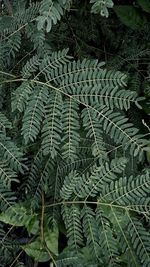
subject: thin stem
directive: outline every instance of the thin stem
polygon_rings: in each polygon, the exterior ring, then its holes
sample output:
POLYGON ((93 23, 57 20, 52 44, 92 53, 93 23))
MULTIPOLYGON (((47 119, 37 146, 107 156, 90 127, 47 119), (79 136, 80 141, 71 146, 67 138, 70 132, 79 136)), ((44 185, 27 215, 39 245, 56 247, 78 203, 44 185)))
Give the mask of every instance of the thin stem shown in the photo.
POLYGON ((5 235, 0 242, 0 244, 4 242, 4 241, 8 235, 12 230, 12 229, 16 226, 12 225, 5 235))
POLYGON ((47 252, 49 255, 55 267, 57 267, 57 264, 52 254, 47 246, 46 241, 45 243, 45 247, 47 251, 47 252))
POLYGON ((44 214, 45 208, 44 204, 45 206, 44 199, 44 194, 42 191, 42 206, 41 219, 41 223, 40 227, 41 231, 41 241, 43 244, 44 240, 44 214))
MULTIPOLYGON (((64 205, 75 204, 85 204, 96 205, 100 205, 112 208, 112 207, 116 208, 120 208, 121 209, 134 211, 139 213, 140 212, 137 208, 137 210, 132 208, 134 206, 122 206, 115 204, 103 202, 97 201, 63 201, 55 203, 54 203, 47 205, 45 205, 45 208, 49 208, 51 207, 64 205)), ((137 207, 141 207, 145 205, 143 205, 134 205, 137 207)), ((149 207, 148 205, 147 208, 149 207)), ((141 213, 143 213, 142 211, 141 213)))
POLYGON ((10 266, 11 267, 15 266, 14 265, 22 254, 23 252, 23 250, 21 251, 20 252, 16 257, 10 266))

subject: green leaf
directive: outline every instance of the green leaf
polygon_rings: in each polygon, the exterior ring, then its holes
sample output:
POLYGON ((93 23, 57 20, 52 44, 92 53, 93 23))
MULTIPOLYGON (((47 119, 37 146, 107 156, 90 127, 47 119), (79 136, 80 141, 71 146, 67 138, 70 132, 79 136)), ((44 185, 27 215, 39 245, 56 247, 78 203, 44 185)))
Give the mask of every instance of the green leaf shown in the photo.
POLYGON ((150 1, 148 0, 137 0, 138 4, 140 5, 143 10, 149 13, 150 13, 150 1))
POLYGON ((38 234, 39 230, 39 221, 36 216, 33 216, 33 217, 28 223, 26 226, 26 227, 28 231, 28 233, 31 233, 35 235, 38 234))
POLYGON ((57 227, 56 227, 53 229, 49 229, 48 225, 44 230, 44 236, 46 244, 48 248, 53 254, 58 255, 58 242, 59 232, 57 227))
POLYGON ((31 257, 34 258, 35 261, 40 262, 47 262, 50 258, 49 254, 48 253, 41 242, 39 238, 37 238, 36 241, 35 241, 30 244, 23 246, 22 245, 22 249, 31 257))
POLYGON ((31 233, 36 234, 38 230, 39 224, 37 217, 37 215, 30 210, 29 210, 23 206, 24 205, 20 203, 20 204, 13 205, 13 206, 8 208, 6 211, 1 213, 0 216, 0 221, 4 222, 4 223, 20 227, 23 226, 25 226, 27 229, 29 233, 31 233))
POLYGON ((44 229, 44 239, 46 246, 45 246, 45 244, 41 242, 40 238, 38 238, 33 242, 27 245, 23 246, 22 247, 27 254, 35 259, 35 261, 42 262, 47 262, 50 258, 49 254, 47 251, 48 248, 48 250, 51 252, 55 255, 58 255, 58 242, 59 232, 57 227, 50 229, 47 224, 46 227, 44 229), (47 249, 46 247, 47 246, 47 249))
POLYGON ((141 15, 137 8, 134 7, 130 5, 118 5, 114 7, 114 10, 122 22, 123 23, 127 26, 133 29, 138 29, 142 28, 147 21, 146 17, 143 14, 141 15))
MULTIPOLYGON (((150 164, 150 151, 149 149, 146 153, 147 160, 150 164)), ((148 147, 150 148, 150 143, 149 141, 148 147)))

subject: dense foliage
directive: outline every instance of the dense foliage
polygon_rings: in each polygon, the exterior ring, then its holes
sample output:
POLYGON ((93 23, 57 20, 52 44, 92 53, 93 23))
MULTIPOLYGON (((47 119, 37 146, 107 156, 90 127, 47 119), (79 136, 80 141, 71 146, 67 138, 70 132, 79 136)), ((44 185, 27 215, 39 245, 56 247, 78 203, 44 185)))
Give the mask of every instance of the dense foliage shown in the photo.
POLYGON ((150 121, 149 117, 150 111, 149 99, 150 95, 150 64, 149 60, 150 48, 150 0, 84 0, 80 1, 66 0, 0 0, 0 164, 0 267, 35 267, 39 266, 60 267, 115 267, 119 266, 128 267, 150 267, 150 156, 149 147, 150 121))

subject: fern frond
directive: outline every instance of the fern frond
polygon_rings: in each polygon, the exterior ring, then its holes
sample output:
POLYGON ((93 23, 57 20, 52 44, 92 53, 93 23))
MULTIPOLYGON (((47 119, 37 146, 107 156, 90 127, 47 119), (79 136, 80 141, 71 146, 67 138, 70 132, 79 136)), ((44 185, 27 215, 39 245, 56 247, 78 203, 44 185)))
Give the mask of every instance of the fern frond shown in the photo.
POLYGON ((128 225, 128 229, 127 230, 130 236, 132 245, 133 245, 133 248, 142 265, 142 266, 147 267, 150 265, 150 247, 149 249, 150 235, 148 231, 146 231, 146 230, 140 221, 135 218, 132 218, 132 220, 130 216, 130 221, 128 225))
POLYGON ((19 182, 17 178, 17 177, 16 173, 12 171, 13 170, 9 168, 7 163, 2 161, 0 163, 0 177, 1 183, 5 186, 10 189, 11 187, 11 183, 14 182, 19 182))
POLYGON ((4 225, 0 223, 0 248, 1 246, 0 252, 0 256, 1 260, 3 257, 3 261, 0 262, 0 267, 4 267, 5 266, 10 265, 11 261, 12 262, 14 254, 17 253, 18 249, 18 245, 16 243, 13 239, 12 237, 8 237, 8 232, 4 231, 4 225))
POLYGON ((115 239, 113 235, 113 231, 111 228, 109 219, 106 216, 106 215, 101 208, 99 204, 96 209, 96 220, 99 227, 100 237, 101 242, 100 242, 102 253, 104 258, 103 259, 106 265, 109 266, 117 266, 117 258, 118 260, 118 265, 119 263, 119 253, 117 245, 118 240, 115 239))
POLYGON ((76 170, 80 169, 82 170, 86 169, 86 167, 90 166, 95 163, 95 159, 94 157, 90 157, 86 158, 88 157, 83 158, 81 154, 81 158, 80 156, 79 159, 76 160, 68 163, 66 164, 63 163, 65 162, 60 162, 59 169, 59 174, 62 175, 66 175, 72 171, 72 170, 76 170))
POLYGON ((102 87, 101 85, 97 85, 93 86, 83 86, 83 88, 77 88, 76 93, 72 96, 78 99, 83 103, 94 106, 94 104, 99 103, 102 105, 106 106, 111 109, 115 109, 128 110, 133 102, 138 108, 142 108, 141 107, 139 103, 142 99, 143 98, 137 97, 137 93, 134 91, 119 89, 117 85, 116 87, 106 86, 102 87))
MULTIPOLYGON (((19 38, 21 37, 20 30, 24 28, 28 23, 36 19, 37 16, 39 11, 39 3, 32 3, 27 9, 23 8, 24 4, 21 5, 21 10, 18 4, 18 9, 16 6, 16 11, 14 7, 14 13, 12 17, 7 16, 3 16, 2 19, 0 27, 0 31, 3 38, 2 39, 2 44, 5 44, 5 41, 9 40, 8 41, 8 45, 12 47, 11 52, 12 56, 14 56, 14 53, 16 50, 17 52, 20 47, 20 42, 19 38), (13 43, 14 40, 14 45, 13 43)), ((9 54, 9 50, 7 55, 6 53, 6 56, 10 55, 9 54)))
POLYGON ((82 175, 75 187, 74 192, 78 197, 82 198, 86 198, 86 199, 91 196, 93 197, 97 195, 97 193, 101 194, 104 184, 108 182, 109 183, 111 183, 112 180, 116 180, 117 178, 117 174, 120 174, 125 168, 126 163, 126 159, 120 158, 121 159, 112 160, 112 161, 109 167, 109 164, 106 162, 103 166, 101 163, 101 166, 96 166, 92 173, 91 174, 87 173, 82 175))
POLYGON ((100 251, 99 234, 98 227, 97 223, 95 219, 95 214, 91 208, 86 205, 85 204, 82 211, 83 225, 83 231, 86 239, 86 243, 89 248, 90 248, 91 253, 96 259, 96 261, 100 261, 100 251))
POLYGON ((23 119, 22 134, 24 138, 26 144, 30 141, 34 141, 39 133, 40 131, 41 126, 42 122, 45 112, 45 105, 47 101, 48 96, 48 92, 46 87, 42 88, 38 88, 38 86, 35 91, 32 95, 25 112, 23 119))
POLYGON ((103 127, 103 131, 110 135, 110 136, 116 143, 117 144, 121 143, 124 149, 125 150, 129 149, 131 155, 135 156, 134 157, 138 156, 140 161, 142 160, 144 152, 145 151, 147 150, 147 141, 144 137, 144 136, 138 133, 138 129, 134 127, 132 123, 129 123, 127 118, 117 112, 113 112, 107 108, 103 107, 101 107, 98 105, 94 107, 91 108, 95 111, 95 117, 98 117, 99 121, 103 127))
POLYGON ((102 87, 109 86, 113 87, 120 86, 125 86, 126 84, 126 75, 121 73, 120 71, 116 72, 111 70, 107 71, 106 69, 102 69, 104 62, 99 63, 97 60, 89 60, 85 59, 81 61, 79 59, 77 62, 75 61, 70 62, 59 67, 55 70, 52 69, 49 75, 49 79, 48 80, 51 84, 51 82, 55 82, 56 86, 58 83, 60 86, 60 90, 61 90, 69 94, 76 94, 76 90, 82 86, 93 86, 101 84, 102 87))
POLYGON ((22 74, 23 78, 27 78, 26 79, 31 77, 32 76, 32 72, 33 73, 37 70, 40 63, 40 60, 38 56, 36 55, 31 58, 30 59, 25 65, 22 69, 22 74))
MULTIPOLYGON (((48 157, 44 164, 44 167, 42 168, 38 166, 38 171, 37 176, 34 177, 35 180, 32 179, 31 181, 32 183, 32 206, 39 206, 37 205, 42 202, 41 201, 42 192, 48 193, 47 192, 49 189, 49 196, 51 192, 50 188, 53 184, 54 182, 52 177, 50 177, 54 175, 54 170, 55 164, 54 160, 50 157, 48 157)), ((55 192, 52 192, 52 197, 54 193, 55 192)), ((29 174, 32 175, 32 174, 33 173, 29 174)), ((41 162, 40 163, 41 165, 41 162)))
POLYGON ((65 222, 66 230, 67 228, 68 245, 69 245, 71 249, 75 249, 77 252, 79 248, 79 246, 83 245, 82 227, 81 222, 81 213, 80 208, 76 205, 71 205, 71 207, 67 209, 67 211, 70 213, 67 215, 67 219, 66 220, 66 207, 65 210, 62 206, 62 214, 64 218, 65 222))
POLYGON ((45 33, 41 30, 37 31, 37 28, 35 24, 33 23, 31 23, 27 25, 26 28, 26 32, 29 39, 30 37, 30 39, 34 46, 34 49, 40 49, 40 48, 42 49, 43 44, 44 46, 45 37, 45 33))
POLYGON ((146 10, 149 0, 137 0, 137 6, 133 4, 131 0, 87 0, 83 1, 63 0, 0 0, 0 267, 12 266, 21 267, 44 264, 52 266, 65 267, 150 267, 150 172, 148 164, 150 160, 150 139, 149 116, 145 116, 145 112, 149 114, 149 103, 146 103, 150 96, 149 90, 150 62, 149 56, 150 52, 148 41, 150 37, 150 26, 148 22, 149 15, 146 10), (142 27, 142 31, 134 31, 121 24, 121 20, 132 28, 142 27), (110 11, 112 16, 106 20, 110 11), (121 18, 120 23, 116 15, 121 18))
POLYGON ((87 138, 91 138, 94 139, 94 143, 92 145, 92 152, 93 156, 97 156, 104 157, 106 156, 106 150, 103 138, 102 137, 103 132, 101 128, 100 127, 99 122, 95 116, 93 116, 93 110, 90 110, 88 107, 87 109, 83 109, 82 113, 83 125, 84 126, 86 131, 87 131, 86 136, 87 138), (88 113, 88 117, 87 115, 88 113))
POLYGON ((59 84, 59 73, 57 69, 59 68, 61 69, 63 65, 66 65, 67 61, 68 63, 70 58, 71 58, 68 54, 68 49, 63 49, 62 51, 54 52, 50 55, 52 56, 46 56, 42 61, 39 67, 40 71, 38 74, 39 77, 39 74, 44 74, 44 75, 46 78, 46 80, 55 79, 55 76, 58 77, 58 81, 57 84, 59 84))
POLYGON ((13 170, 22 172, 23 174, 25 166, 23 163, 23 154, 17 146, 12 142, 10 138, 5 136, 2 134, 0 134, 0 149, 1 157, 4 159, 2 160, 6 160, 9 165, 13 170))
POLYGON ((52 157, 53 158, 57 155, 57 151, 61 150, 60 149, 61 138, 62 126, 61 118, 62 110, 62 97, 60 93, 53 93, 55 94, 50 94, 50 98, 45 108, 45 119, 43 123, 42 132, 42 144, 43 154, 46 155, 50 154, 52 157))
POLYGON ((69 101, 64 101, 64 107, 62 116, 63 128, 63 135, 62 142, 65 143, 62 148, 62 152, 64 159, 70 160, 72 161, 76 159, 77 157, 77 148, 79 145, 80 138, 79 131, 80 128, 79 123, 79 119, 78 110, 79 108, 76 102, 70 99, 69 101))
POLYGON ((91 12, 95 14, 100 13, 102 17, 103 16, 107 18, 109 15, 108 8, 113 8, 114 3, 113 2, 112 0, 90 0, 90 3, 93 4, 91 10, 91 12))
POLYGON ((7 44, 6 42, 6 46, 9 51, 9 56, 13 56, 11 57, 15 58, 15 53, 19 51, 21 44, 21 36, 20 32, 16 32, 10 39, 9 37, 7 44))
POLYGON ((78 263, 78 256, 73 254, 76 254, 71 251, 66 251, 62 253, 58 256, 58 257, 56 261, 57 266, 60 267, 66 267, 67 265, 71 266, 72 265, 73 267, 75 266, 79 266, 77 265, 78 263))
POLYGON ((7 129, 11 129, 12 128, 12 124, 3 113, 0 112, 0 131, 4 132, 5 134, 6 130, 7 129))
POLYGON ((29 98, 32 93, 33 89, 31 85, 30 86, 29 82, 23 82, 12 94, 12 99, 11 103, 12 111, 19 110, 21 112, 23 112, 25 109, 27 105, 29 98))
POLYGON ((127 206, 131 206, 134 205, 138 212, 138 205, 141 201, 141 205, 146 208, 150 189, 149 173, 147 172, 148 173, 141 175, 136 176, 138 177, 130 176, 129 178, 125 177, 118 179, 120 180, 113 181, 109 184, 104 187, 101 195, 104 200, 111 201, 111 203, 117 203, 121 205, 127 206), (137 204, 137 209, 136 207, 137 204))
POLYGON ((110 212, 110 217, 112 224, 113 222, 114 229, 117 234, 119 241, 118 246, 119 244, 119 250, 122 251, 123 255, 125 255, 125 257, 126 261, 129 266, 140 267, 138 258, 137 257, 134 251, 131 243, 131 239, 128 234, 128 232, 126 228, 129 221, 125 214, 125 212, 121 212, 121 211, 113 207, 111 207, 110 212), (125 218, 127 219, 124 219, 125 218))
POLYGON ((14 31, 20 27, 27 26, 25 25, 34 20, 35 20, 38 14, 40 6, 40 4, 36 2, 37 3, 31 3, 29 7, 25 9, 19 10, 18 9, 16 13, 15 14, 14 19, 11 27, 9 27, 9 33, 11 33, 16 32, 14 31))
POLYGON ((5 65, 5 67, 10 64, 10 62, 12 58, 14 59, 16 55, 16 53, 20 50, 21 44, 21 36, 20 32, 15 32, 11 38, 7 38, 0 42, 0 46, 1 50, 0 55, 0 59, 2 59, 2 61, 5 65), (5 64, 4 62, 5 60, 5 64))
POLYGON ((62 187, 60 192, 60 196, 64 199, 66 200, 70 198, 72 196, 72 192, 73 193, 77 183, 78 183, 78 182, 80 178, 79 179, 79 174, 75 171, 71 171, 68 176, 66 176, 62 187))
MULTIPOLYGON (((37 18, 37 22, 38 22, 37 26, 38 30, 44 29, 46 24, 46 31, 49 32, 50 32, 53 24, 55 25, 61 18, 61 17, 64 13, 66 7, 65 2, 67 1, 56 0, 58 1, 46 0, 42 0, 39 12, 40 12, 40 14, 37 18)), ((70 0, 68 1, 71 2, 70 0)))
POLYGON ((14 193, 0 182, 0 210, 5 212, 6 209, 13 206, 16 202, 16 197, 14 193))
POLYGON ((43 160, 41 150, 38 150, 37 154, 34 156, 30 169, 29 175, 27 180, 25 184, 25 190, 27 195, 32 194, 32 186, 35 187, 36 183, 37 180, 41 172, 41 171, 43 164, 43 160))

